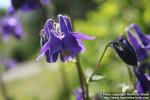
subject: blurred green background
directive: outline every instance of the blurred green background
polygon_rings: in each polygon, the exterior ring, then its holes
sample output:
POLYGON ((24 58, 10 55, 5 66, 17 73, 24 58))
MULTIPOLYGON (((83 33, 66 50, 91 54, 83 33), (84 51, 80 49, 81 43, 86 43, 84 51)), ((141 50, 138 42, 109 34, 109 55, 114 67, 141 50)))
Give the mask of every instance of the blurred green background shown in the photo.
MULTIPOLYGON (((4 43, 0 40, 0 56, 5 57, 11 57, 17 59, 19 63, 16 68, 11 70, 4 73, 4 78, 9 95, 13 97, 16 100, 69 100, 74 99, 73 95, 74 89, 79 87, 79 82, 75 64, 72 62, 66 63, 62 63, 59 61, 54 64, 50 64, 46 62, 44 58, 38 63, 35 62, 35 60, 38 55, 40 51, 40 40, 39 33, 43 26, 45 22, 44 13, 42 9, 25 13, 20 11, 16 14, 21 17, 24 29, 27 34, 25 36, 22 40, 17 40, 13 37, 10 37, 9 42, 4 43), (66 78, 62 75, 65 70, 66 78)), ((113 40, 118 36, 124 33, 126 27, 133 22, 139 24, 142 28, 143 32, 148 33, 150 29, 150 5, 149 0, 52 0, 50 4, 46 6, 49 16, 56 19, 58 14, 70 14, 74 19, 74 23, 75 31, 81 32, 96 37, 96 39, 92 41, 83 41, 87 50, 80 55, 81 64, 84 72, 90 74, 105 47, 108 42, 113 40)), ((120 84, 131 84, 130 82, 128 73, 126 65, 117 57, 113 49, 109 48, 106 53, 102 61, 101 67, 97 70, 97 74, 106 76, 106 78, 98 82, 90 83, 90 95, 93 96, 97 93, 104 92, 120 92, 121 90, 120 84)), ((6 14, 6 8, 1 8, 0 13, 1 18, 6 14)), ((3 100, 1 94, 0 92, 0 100, 3 100)))

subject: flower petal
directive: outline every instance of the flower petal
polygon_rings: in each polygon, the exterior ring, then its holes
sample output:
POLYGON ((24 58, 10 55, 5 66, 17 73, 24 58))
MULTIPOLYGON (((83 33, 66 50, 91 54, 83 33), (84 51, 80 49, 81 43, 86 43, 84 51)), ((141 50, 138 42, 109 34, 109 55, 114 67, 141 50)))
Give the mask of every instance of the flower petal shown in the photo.
POLYGON ((112 45, 118 55, 126 64, 134 66, 137 66, 137 59, 136 54, 134 50, 135 49, 131 47, 124 43, 118 42, 113 42, 112 45))
POLYGON ((81 52, 81 48, 78 43, 78 42, 74 36, 71 36, 73 35, 69 33, 66 23, 63 17, 60 15, 59 18, 60 25, 61 31, 62 32, 66 35, 65 36, 62 40, 62 44, 63 52, 62 53, 66 54, 66 52, 69 53, 68 58, 69 56, 69 55, 73 58, 74 57, 81 52))
POLYGON ((147 93, 145 92, 150 92, 150 82, 146 76, 144 72, 145 68, 144 67, 148 66, 146 64, 142 64, 139 68, 134 68, 134 72, 138 80, 137 88, 138 92, 147 93))
POLYGON ((146 50, 150 50, 150 44, 146 46, 144 46, 142 47, 146 50))
POLYGON ((16 11, 15 10, 13 6, 12 5, 8 7, 7 12, 7 13, 11 15, 14 14, 15 14, 16 11))
POLYGON ((45 55, 46 55, 46 61, 50 63, 56 62, 58 58, 59 52, 56 52, 52 54, 51 55, 50 50, 48 50, 45 55))
POLYGON ((51 63, 56 61, 58 57, 58 54, 61 49, 62 45, 60 40, 56 37, 53 35, 54 34, 50 32, 51 36, 51 39, 48 40, 48 42, 46 42, 42 48, 42 49, 38 58, 37 59, 38 62, 44 54, 46 55, 46 59, 48 63, 49 61, 51 63))
POLYGON ((87 51, 86 50, 86 49, 84 45, 83 44, 80 39, 76 39, 78 43, 81 48, 81 52, 87 51))
POLYGON ((150 41, 150 34, 149 32, 146 36, 150 41))
POLYGON ((50 46, 50 45, 49 41, 45 43, 41 50, 39 55, 36 60, 37 61, 39 61, 43 56, 49 48, 50 46))
POLYGON ((125 36, 119 36, 116 41, 115 39, 111 44, 114 49, 118 55, 126 64, 134 66, 137 66, 137 56, 135 50, 132 46, 128 41, 125 36))
POLYGON ((79 39, 88 40, 92 40, 96 38, 94 37, 92 37, 78 32, 71 32, 71 34, 75 37, 79 39))
MULTIPOLYGON (((62 47, 62 41, 58 38, 53 35, 51 35, 50 44, 50 52, 52 55, 59 51, 62 47)), ((51 34, 53 34, 52 31, 51 34)))
POLYGON ((61 32, 65 34, 65 37, 70 35, 69 30, 67 26, 67 22, 66 24, 64 17, 61 15, 58 16, 60 26, 61 32))
POLYGON ((69 32, 73 32, 72 25, 70 20, 67 16, 63 16, 63 18, 64 18, 67 25, 67 27, 69 31, 69 32))
POLYGON ((47 20, 45 25, 44 26, 44 31, 48 37, 50 35, 50 31, 53 29, 53 25, 54 21, 50 18, 51 19, 47 20))
POLYGON ((149 43, 150 45, 150 39, 147 38, 142 32, 140 27, 136 24, 132 24, 131 27, 132 28, 134 29, 141 40, 144 46, 148 45, 149 43))
POLYGON ((139 93, 143 93, 144 92, 143 88, 141 84, 141 82, 137 82, 136 89, 137 87, 137 92, 139 93))
POLYGON ((130 40, 133 46, 134 47, 137 54, 137 57, 138 61, 141 61, 147 58, 148 56, 148 55, 145 49, 142 48, 139 44, 135 37, 129 32, 128 33, 128 37, 130 40))
POLYGON ((50 47, 48 51, 46 53, 46 60, 51 63, 53 62, 57 62, 56 61, 58 57, 58 55, 60 51, 62 48, 62 43, 60 39, 56 37, 55 36, 53 32, 50 32, 51 37, 50 35, 51 39, 50 37, 50 47))

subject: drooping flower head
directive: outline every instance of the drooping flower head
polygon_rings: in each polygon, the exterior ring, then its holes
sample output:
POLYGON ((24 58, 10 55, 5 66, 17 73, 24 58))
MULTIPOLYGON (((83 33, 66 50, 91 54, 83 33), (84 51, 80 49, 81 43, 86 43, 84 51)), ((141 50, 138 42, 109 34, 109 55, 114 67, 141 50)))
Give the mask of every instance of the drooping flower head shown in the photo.
POLYGON ((150 91, 150 65, 147 63, 143 63, 139 68, 135 68, 134 71, 137 78, 137 91, 140 93, 149 93, 150 91), (147 72, 149 73, 146 73, 147 72))
POLYGON ((132 46, 128 41, 125 36, 120 36, 118 39, 113 42, 112 41, 112 46, 115 50, 118 55, 125 63, 129 65, 136 66, 137 64, 137 56, 135 50, 132 46))
POLYGON ((49 0, 11 0, 12 6, 10 8, 12 9, 8 9, 11 11, 7 11, 11 13, 13 10, 19 10, 19 9, 23 11, 28 11, 36 9, 39 9, 40 8, 42 3, 44 4, 48 4, 49 2, 49 0))
POLYGON ((50 18, 46 23, 43 30, 42 29, 41 36, 42 41, 41 39, 42 48, 39 57, 36 59, 39 60, 45 53, 47 62, 51 62, 49 63, 56 62, 58 57, 59 55, 61 60, 63 62, 64 62, 74 58, 74 57, 80 53, 85 50, 85 48, 82 43, 81 40, 82 39, 87 40, 91 40, 95 38, 93 37, 91 37, 78 32, 74 32, 72 28, 70 19, 66 16, 59 15, 58 18, 59 22, 54 22, 54 20, 50 18))
POLYGON ((11 34, 18 39, 19 39, 23 36, 24 32, 21 24, 18 17, 16 16, 4 16, 4 18, 0 20, 0 32, 2 35, 4 41, 6 41, 8 38, 10 34, 11 34))

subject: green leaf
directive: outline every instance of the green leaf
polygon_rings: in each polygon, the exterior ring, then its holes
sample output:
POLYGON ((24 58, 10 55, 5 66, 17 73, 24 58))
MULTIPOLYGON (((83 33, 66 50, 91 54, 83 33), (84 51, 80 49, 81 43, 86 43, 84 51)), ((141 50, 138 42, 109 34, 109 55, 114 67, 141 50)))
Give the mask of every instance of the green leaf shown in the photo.
POLYGON ((89 82, 93 82, 101 80, 105 78, 105 76, 98 75, 94 75, 89 81, 89 82))

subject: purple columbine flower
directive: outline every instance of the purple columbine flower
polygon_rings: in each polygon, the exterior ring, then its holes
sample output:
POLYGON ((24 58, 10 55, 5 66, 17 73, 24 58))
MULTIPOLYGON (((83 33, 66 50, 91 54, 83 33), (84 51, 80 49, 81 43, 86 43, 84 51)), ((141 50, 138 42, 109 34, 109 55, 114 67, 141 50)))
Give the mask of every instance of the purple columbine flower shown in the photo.
POLYGON ((85 48, 82 43, 81 40, 81 39, 86 40, 91 40, 95 38, 93 37, 91 37, 78 32, 74 32, 72 28, 71 23, 68 17, 66 16, 59 15, 58 18, 59 22, 57 23, 55 22, 51 19, 47 20, 46 24, 45 24, 44 28, 41 33, 41 42, 42 48, 39 56, 36 60, 38 61, 45 53, 47 62, 53 63, 51 62, 56 62, 59 55, 62 62, 64 62, 74 58, 77 55, 85 50, 85 48))
POLYGON ((142 64, 139 68, 134 68, 134 71, 137 78, 137 91, 140 93, 149 93, 150 91, 150 65, 147 63, 142 64), (148 71, 148 73, 145 72, 148 71))
POLYGON ((19 39, 23 36, 24 32, 21 24, 18 17, 16 16, 5 16, 4 18, 0 20, 0 32, 2 35, 4 41, 6 41, 7 40, 9 35, 11 34, 17 38, 18 39, 19 39))
MULTIPOLYGON (((44 4, 48 4, 49 2, 49 0, 11 0, 12 6, 11 8, 14 8, 12 9, 17 10, 19 9, 23 11, 28 11, 36 9, 39 9, 40 8, 42 3, 44 4)), ((7 11, 11 13, 13 10, 11 9, 9 10, 11 11, 7 11)))
POLYGON ((74 91, 75 99, 76 100, 83 100, 82 90, 83 89, 79 88, 74 91))
POLYGON ((118 55, 126 64, 134 66, 137 66, 137 55, 134 48, 132 46, 128 41, 125 36, 120 36, 118 39, 112 42, 112 46, 115 50, 118 55))

